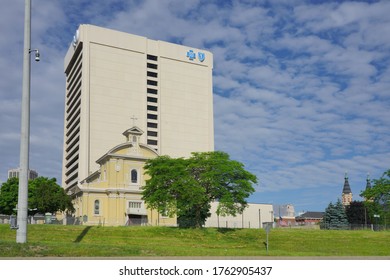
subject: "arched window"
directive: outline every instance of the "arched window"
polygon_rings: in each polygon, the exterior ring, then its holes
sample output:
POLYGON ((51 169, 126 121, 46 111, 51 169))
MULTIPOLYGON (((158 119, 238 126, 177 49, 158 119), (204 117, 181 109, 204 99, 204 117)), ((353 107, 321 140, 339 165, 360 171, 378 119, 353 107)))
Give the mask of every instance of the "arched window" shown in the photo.
POLYGON ((94 213, 95 215, 99 215, 100 213, 100 202, 99 200, 95 200, 94 205, 94 213))
POLYGON ((133 169, 131 171, 131 183, 137 183, 138 181, 138 175, 137 170, 133 169))

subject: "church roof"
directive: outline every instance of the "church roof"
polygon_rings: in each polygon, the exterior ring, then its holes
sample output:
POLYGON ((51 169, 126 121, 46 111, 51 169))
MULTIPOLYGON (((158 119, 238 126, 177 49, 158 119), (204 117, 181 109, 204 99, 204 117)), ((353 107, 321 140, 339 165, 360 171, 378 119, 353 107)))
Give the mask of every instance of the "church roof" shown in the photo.
POLYGON ((348 194, 352 193, 348 180, 348 177, 346 173, 345 178, 345 180, 342 193, 344 194, 348 194))
POLYGON ((142 135, 144 133, 139 127, 135 126, 132 127, 123 132, 123 135, 127 137, 130 135, 142 135))
POLYGON ((322 219, 324 214, 324 212, 311 212, 309 211, 295 218, 298 219, 322 219))

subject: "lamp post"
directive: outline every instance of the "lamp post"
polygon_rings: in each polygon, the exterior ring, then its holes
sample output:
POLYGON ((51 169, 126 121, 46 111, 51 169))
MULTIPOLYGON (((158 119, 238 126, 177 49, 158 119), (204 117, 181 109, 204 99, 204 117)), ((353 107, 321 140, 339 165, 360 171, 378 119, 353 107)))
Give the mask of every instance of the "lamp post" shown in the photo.
POLYGON ((376 230, 379 230, 379 221, 378 223, 380 216, 381 215, 375 214, 374 213, 373 217, 376 218, 376 230))
POLYGON ((30 53, 35 51, 35 61, 39 61, 39 51, 36 49, 31 51, 31 0, 25 0, 24 38, 23 59, 23 73, 22 96, 21 128, 20 159, 19 187, 18 194, 17 225, 16 243, 27 243, 27 229, 28 207, 28 181, 29 159, 29 149, 30 127, 30 86, 31 72, 30 53))

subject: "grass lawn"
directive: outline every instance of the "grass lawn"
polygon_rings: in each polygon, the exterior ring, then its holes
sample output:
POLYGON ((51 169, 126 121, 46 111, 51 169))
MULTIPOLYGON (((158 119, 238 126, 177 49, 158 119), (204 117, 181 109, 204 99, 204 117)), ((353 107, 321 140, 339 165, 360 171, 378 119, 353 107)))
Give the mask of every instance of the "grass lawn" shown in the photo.
MULTIPOLYGON (((189 257, 204 256, 236 256, 241 257, 266 256, 266 234, 264 229, 217 229, 213 228, 201 229, 186 229, 162 227, 100 227, 49 225, 28 225, 27 244, 16 244, 16 231, 10 229, 9 225, 0 224, 0 257, 131 257, 185 256, 189 257)), ((346 256, 390 256, 390 231, 375 232, 366 230, 359 231, 291 229, 271 229, 269 236, 269 256, 333 256, 337 257, 346 256)))

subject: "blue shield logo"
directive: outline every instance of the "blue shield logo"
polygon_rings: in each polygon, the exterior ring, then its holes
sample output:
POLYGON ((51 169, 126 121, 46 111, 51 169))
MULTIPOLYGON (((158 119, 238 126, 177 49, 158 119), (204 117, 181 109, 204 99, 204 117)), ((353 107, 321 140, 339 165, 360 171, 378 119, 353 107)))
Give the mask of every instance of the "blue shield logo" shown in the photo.
POLYGON ((198 52, 198 58, 200 62, 203 62, 205 59, 205 53, 201 52, 198 52))

